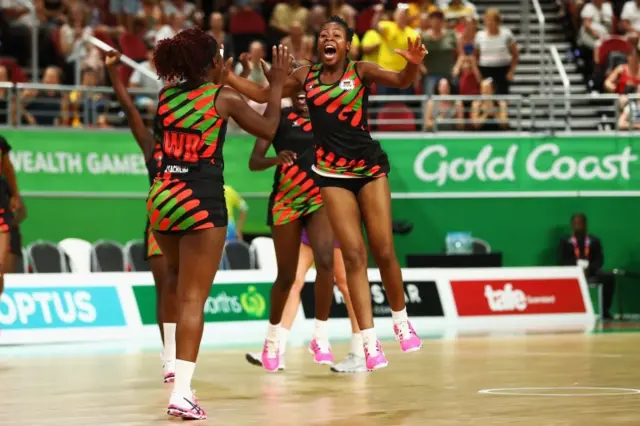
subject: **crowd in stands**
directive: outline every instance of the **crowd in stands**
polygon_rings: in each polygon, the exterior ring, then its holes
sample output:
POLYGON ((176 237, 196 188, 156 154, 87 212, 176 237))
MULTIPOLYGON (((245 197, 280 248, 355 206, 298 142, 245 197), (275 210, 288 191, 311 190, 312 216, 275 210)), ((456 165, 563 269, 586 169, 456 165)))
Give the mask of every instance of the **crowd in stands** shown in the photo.
MULTIPOLYGON (((388 69, 401 70, 407 62, 393 50, 407 48, 407 38, 420 37, 429 52, 421 67, 421 74, 412 87, 405 89, 374 87, 373 94, 385 95, 442 94, 476 95, 482 93, 508 94, 518 62, 518 47, 511 31, 502 26, 499 9, 490 8, 480 17, 473 3, 467 0, 422 0, 408 3, 331 0, 308 1, 216 0, 209 2, 178 0, 35 0, 36 20, 19 0, 3 0, 0 24, 0 56, 11 58, 0 61, 0 81, 24 81, 31 58, 31 28, 37 28, 39 44, 38 55, 40 68, 45 70, 39 79, 44 83, 81 86, 70 92, 50 91, 31 91, 21 96, 21 105, 5 122, 19 121, 24 124, 107 127, 121 124, 122 119, 108 94, 86 89, 109 85, 102 61, 103 52, 84 39, 91 35, 120 50, 153 73, 152 52, 157 42, 191 26, 201 26, 224 46, 224 56, 236 60, 235 72, 261 84, 267 83, 259 59, 269 60, 269 46, 278 43, 286 44, 299 62, 314 61, 315 36, 329 15, 340 15, 355 32, 349 54, 351 58, 375 62, 388 69)), ((443 102, 429 102, 422 114, 426 129, 433 129, 436 122, 443 122, 441 129, 485 128, 506 127, 505 104, 486 102, 443 102)), ((136 95, 136 103, 143 112, 152 113, 155 106, 154 94, 163 83, 123 65, 119 75, 130 87, 143 89, 150 93, 136 95)), ((5 90, 4 106, 9 102, 5 90)), ((254 104, 257 110, 263 105, 254 104)))

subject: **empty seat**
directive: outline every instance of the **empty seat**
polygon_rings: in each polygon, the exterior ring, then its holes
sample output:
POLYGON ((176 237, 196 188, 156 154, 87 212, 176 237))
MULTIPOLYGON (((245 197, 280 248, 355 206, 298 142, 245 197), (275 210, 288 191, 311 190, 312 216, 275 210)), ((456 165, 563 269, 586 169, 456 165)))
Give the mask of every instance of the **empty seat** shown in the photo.
POLYGON ((273 239, 269 237, 257 237, 252 240, 251 247, 253 250, 255 258, 255 264, 256 268, 274 275, 277 273, 277 264, 273 239))
POLYGON ((113 241, 101 240, 94 243, 91 258, 91 268, 92 272, 126 272, 124 253, 123 247, 118 243, 113 241))
POLYGON ((144 241, 140 240, 134 240, 128 242, 125 246, 124 250, 127 270, 135 272, 145 272, 150 271, 150 267, 146 257, 144 241))
POLYGON ((388 103, 379 112, 377 118, 377 127, 379 131, 386 131, 390 132, 397 131, 416 131, 416 119, 412 110, 404 104, 396 103, 388 103))
POLYGON ((36 241, 27 248, 28 261, 33 273, 58 273, 67 272, 66 262, 65 261, 63 252, 55 243, 46 241, 36 241))
POLYGON ((225 269, 236 270, 247 270, 255 268, 255 255, 250 245, 243 241, 230 241, 225 244, 223 255, 223 261, 227 264, 225 269))
POLYGON ((85 240, 77 238, 66 238, 58 243, 58 247, 69 257, 69 271, 76 273, 87 273, 91 272, 91 255, 93 248, 92 244, 85 240))
POLYGON ((491 252, 491 248, 488 242, 485 241, 477 238, 473 238, 472 241, 472 252, 475 254, 486 254, 491 252))

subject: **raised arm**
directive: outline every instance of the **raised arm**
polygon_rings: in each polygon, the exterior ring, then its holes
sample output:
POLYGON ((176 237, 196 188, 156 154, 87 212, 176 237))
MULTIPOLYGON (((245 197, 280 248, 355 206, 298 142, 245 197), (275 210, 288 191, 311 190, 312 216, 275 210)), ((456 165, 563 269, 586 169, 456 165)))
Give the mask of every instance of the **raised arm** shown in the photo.
MULTIPOLYGON (((255 83, 231 73, 226 76, 226 82, 232 87, 243 95, 256 102, 261 103, 267 102, 270 90, 270 86, 261 86, 255 83)), ((283 87, 282 94, 282 98, 294 96, 301 90, 305 78, 309 71, 310 66, 301 66, 293 71, 293 73, 287 77, 283 87)), ((262 64, 265 75, 269 75, 264 62, 262 64)))
MULTIPOLYGON (((223 87, 216 103, 216 109, 223 118, 233 118, 241 128, 253 135, 263 139, 272 140, 276 133, 280 119, 282 93, 291 67, 292 59, 287 49, 282 46, 276 48, 274 45, 272 67, 265 73, 272 82, 267 94, 267 107, 263 116, 259 114, 249 106, 238 92, 228 87, 223 87)), ((230 79, 233 75, 229 74, 226 78, 230 79)))
POLYGON ((375 63, 367 62, 362 62, 358 63, 358 72, 365 80, 368 84, 375 83, 384 86, 398 88, 409 88, 418 75, 421 63, 427 52, 419 37, 414 40, 408 39, 408 50, 404 50, 396 49, 395 52, 407 60, 407 64, 403 70, 399 72, 389 70, 381 67, 375 63))
POLYGON ((292 165, 296 158, 296 154, 290 151, 282 151, 275 157, 265 157, 271 143, 268 139, 257 138, 255 143, 253 149, 249 162, 249 169, 252 171, 261 171, 277 165, 292 165))
POLYGON ((118 65, 120 61, 120 53, 116 51, 111 51, 107 53, 105 62, 116 96, 126 116, 130 128, 137 142, 143 153, 145 160, 148 160, 152 155, 155 142, 153 136, 144 124, 139 112, 133 103, 127 91, 119 77, 117 70, 118 65))

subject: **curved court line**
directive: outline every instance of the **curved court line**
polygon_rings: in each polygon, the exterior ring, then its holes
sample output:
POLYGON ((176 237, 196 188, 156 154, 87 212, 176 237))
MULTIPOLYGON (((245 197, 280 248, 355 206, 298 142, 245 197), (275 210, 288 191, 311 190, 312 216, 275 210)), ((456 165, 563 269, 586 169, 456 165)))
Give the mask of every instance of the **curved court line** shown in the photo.
POLYGON ((640 389, 605 387, 520 387, 518 388, 505 388, 485 389, 478 391, 478 393, 488 395, 513 396, 541 396, 564 397, 581 397, 604 396, 610 396, 631 395, 640 394, 640 389), (517 392, 520 391, 530 391, 528 390, 537 391, 584 390, 605 391, 610 390, 619 392, 589 393, 537 393, 517 392))

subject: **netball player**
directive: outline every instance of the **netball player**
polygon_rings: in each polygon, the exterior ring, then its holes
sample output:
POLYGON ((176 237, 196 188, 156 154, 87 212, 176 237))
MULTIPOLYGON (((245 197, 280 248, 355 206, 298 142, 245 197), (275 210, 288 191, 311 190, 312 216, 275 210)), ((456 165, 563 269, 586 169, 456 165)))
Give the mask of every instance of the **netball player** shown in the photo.
MULTIPOLYGON (((169 274, 165 260, 152 232, 147 218, 144 235, 145 249, 145 256, 149 263, 156 289, 156 309, 157 319, 163 344, 163 377, 165 383, 173 382, 175 371, 175 340, 177 307, 176 286, 175 282, 169 283, 168 280, 175 279, 176 273, 169 274)), ((108 73, 117 98, 124 112, 135 139, 143 154, 148 173, 150 186, 161 171, 163 155, 160 145, 144 125, 143 121, 139 113, 120 78, 117 70, 120 60, 120 55, 117 51, 107 52, 105 62, 108 73)))
MULTIPOLYGON (((13 213, 13 217, 10 228, 10 239, 9 248, 4 265, 5 274, 15 272, 17 263, 23 261, 22 244, 22 237, 20 229, 20 225, 26 218, 27 214, 26 205, 22 203, 19 208, 13 213)), ((0 193, 4 192, 11 197, 11 190, 6 180, 2 179, 0 182, 0 193)))
MULTIPOLYGON (((317 149, 314 169, 331 225, 342 250, 352 302, 363 338, 368 370, 385 367, 388 363, 374 330, 370 290, 367 274, 367 253, 361 226, 364 220, 371 252, 379 269, 392 312, 395 333, 404 352, 419 350, 422 344, 407 317, 401 272, 393 244, 390 191, 387 176, 390 170, 388 159, 379 142, 372 139, 368 130, 367 115, 369 87, 375 83, 383 86, 401 88, 409 87, 416 78, 420 64, 427 51, 419 40, 407 40, 408 50, 396 50, 408 63, 401 72, 387 70, 374 63, 350 61, 347 56, 353 33, 340 17, 332 17, 321 28, 317 44, 320 63, 297 68, 285 82, 284 96, 290 96, 304 89, 314 129, 314 139, 317 149)), ((254 101, 264 102, 270 89, 229 74, 228 83, 254 101)))
POLYGON ((279 123, 282 89, 291 65, 290 55, 285 47, 273 48, 273 63, 268 75, 272 82, 264 117, 251 109, 240 94, 230 88, 211 83, 219 77, 224 66, 217 41, 196 27, 181 32, 172 38, 160 41, 155 52, 154 61, 158 75, 164 81, 176 82, 161 90, 154 128, 157 140, 162 141, 163 168, 151 188, 147 203, 151 229, 165 257, 169 270, 177 274, 178 310, 176 336, 175 382, 168 409, 170 415, 187 419, 203 419, 207 416, 196 400, 191 389, 191 383, 204 325, 203 310, 220 262, 226 236, 227 212, 224 195, 223 164, 222 151, 228 120, 232 118, 243 129, 256 136, 270 140, 274 137, 279 123))
POLYGON ((0 186, 0 262, 0 296, 4 289, 4 274, 7 270, 4 263, 10 251, 10 233, 14 218, 14 214, 23 208, 23 204, 18 187, 14 168, 10 159, 9 152, 11 151, 11 147, 4 137, 0 136, 0 171, 2 175, 2 179, 6 181, 6 185, 0 186))
POLYGON ((288 328, 280 329, 281 318, 291 288, 295 281, 302 230, 306 228, 317 271, 315 286, 316 317, 314 335, 309 347, 316 363, 332 366, 334 359, 329 342, 327 324, 331 306, 334 282, 333 253, 334 237, 323 205, 319 187, 315 183, 316 174, 311 170, 315 160, 312 128, 303 91, 292 99, 293 107, 282 110, 278 132, 273 140, 257 139, 249 163, 250 171, 260 171, 275 166, 273 189, 270 198, 267 222, 271 228, 277 260, 278 274, 271 291, 271 301, 268 331, 260 363, 269 371, 278 371, 280 360, 279 340, 285 338, 288 328), (266 152, 273 143, 277 156, 266 158, 266 152))
MULTIPOLYGON (((340 373, 366 372, 366 365, 362 339, 355 317, 349 295, 347 284, 346 274, 341 252, 336 242, 334 250, 334 263, 333 268, 335 279, 335 283, 343 296, 351 324, 352 330, 351 346, 350 351, 346 358, 341 362, 332 366, 330 370, 340 373)), ((314 253, 311 247, 306 231, 303 231, 300 248, 296 278, 287 300, 280 325, 279 358, 279 370, 285 370, 285 357, 288 335, 297 314, 300 303, 300 293, 305 283, 305 276, 314 263, 314 253)), ((262 366, 261 353, 246 353, 246 359, 250 364, 262 366)))

